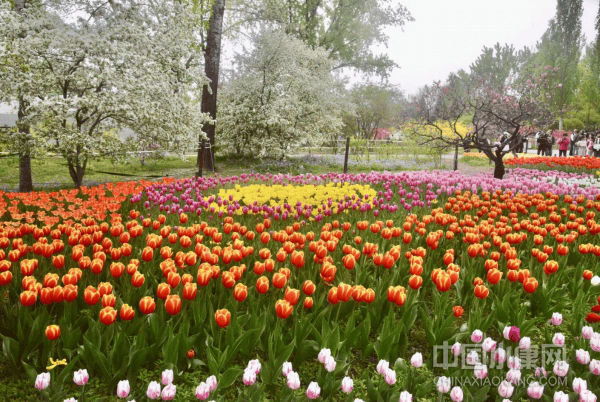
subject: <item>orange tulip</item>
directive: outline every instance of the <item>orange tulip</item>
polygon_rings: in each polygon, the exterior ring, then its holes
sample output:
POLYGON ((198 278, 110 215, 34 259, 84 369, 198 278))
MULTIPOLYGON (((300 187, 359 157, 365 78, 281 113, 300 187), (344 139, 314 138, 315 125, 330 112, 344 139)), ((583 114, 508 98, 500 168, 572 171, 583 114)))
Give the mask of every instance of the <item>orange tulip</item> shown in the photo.
POLYGON ((141 287, 144 283, 145 281, 145 279, 144 275, 139 272, 135 272, 131 278, 131 282, 133 286, 137 288, 141 287))
POLYGON ((349 285, 342 282, 338 285, 337 290, 337 296, 338 300, 343 302, 347 302, 349 301, 351 296, 352 296, 352 286, 349 285))
POLYGON ((120 310, 120 316, 122 320, 128 321, 133 319, 135 314, 135 311, 127 304, 123 304, 120 310))
POLYGON ((494 285, 495 285, 499 282, 502 277, 503 273, 494 267, 493 269, 489 270, 487 274, 487 278, 488 282, 494 285))
POLYGON ((168 314, 172 315, 176 315, 180 312, 182 303, 180 297, 177 295, 169 295, 166 300, 165 303, 165 308, 168 314))
POLYGON ((84 291, 84 299, 85 303, 89 305, 93 305, 97 304, 100 299, 100 295, 96 288, 92 286, 88 286, 84 291))
POLYGON ((338 297, 338 291, 337 287, 333 287, 329 290, 328 295, 328 301, 332 304, 336 304, 339 302, 338 297))
POLYGON ((286 285, 287 281, 286 275, 282 273, 275 273, 272 278, 273 282, 273 286, 279 289, 281 289, 286 285))
POLYGON ((276 313, 279 318, 286 319, 289 317, 293 310, 293 306, 286 300, 281 300, 281 299, 277 301, 275 305, 276 313))
POLYGON ((448 291, 452 285, 452 281, 450 275, 444 272, 441 272, 437 277, 435 282, 437 287, 438 291, 443 292, 448 291))
POLYGON ((544 266, 544 271, 546 275, 550 275, 558 271, 559 266, 557 262, 553 260, 550 260, 546 262, 544 266))
POLYGON ((269 279, 264 276, 260 276, 257 281, 256 286, 257 291, 261 294, 265 294, 268 291, 269 287, 269 279))
POLYGON ((412 289, 417 290, 422 286, 423 282, 423 280, 421 276, 417 275, 412 275, 409 280, 409 285, 412 289))
POLYGON ((60 327, 57 325, 50 325, 46 327, 45 334, 47 338, 51 341, 58 339, 60 337, 61 333, 60 327))
POLYGON ((306 297, 304 301, 304 306, 307 310, 308 309, 312 308, 313 304, 313 299, 310 297, 306 297))
POLYGON ((215 313, 215 319, 218 326, 222 328, 227 327, 229 324, 231 319, 231 315, 229 311, 226 309, 220 309, 222 310, 217 310, 215 313))
POLYGON ((108 326, 114 323, 116 319, 117 313, 115 309, 112 307, 108 306, 103 308, 100 312, 99 317, 100 322, 108 326))
POLYGON ((296 305, 299 299, 300 295, 300 291, 296 289, 293 289, 288 286, 286 289, 284 298, 293 306, 296 305))
POLYGON ((352 254, 348 254, 343 257, 342 260, 345 268, 351 270, 349 269, 353 269, 355 267, 356 261, 353 255, 352 254))
POLYGON ((527 278, 523 283, 523 287, 525 291, 529 293, 533 293, 537 288, 538 284, 537 280, 534 278, 527 278))
POLYGON ((140 299, 139 307, 142 314, 150 314, 155 311, 156 305, 156 304, 153 298, 149 296, 145 296, 140 299))
MULTIPOLYGON (((63 296, 64 300, 68 302, 72 302, 77 298, 78 294, 78 287, 72 284, 68 284, 64 286, 63 291, 63 296)), ((57 295, 58 297, 57 291, 58 287, 57 286, 53 295, 55 303, 59 303, 57 301, 57 295)))
POLYGON ((309 280, 306 280, 303 284, 302 291, 308 296, 312 296, 316 288, 313 282, 309 280))
POLYGON ((187 300, 194 300, 197 294, 197 285, 194 283, 190 282, 186 282, 183 288, 183 298, 187 300))
POLYGON ((474 292, 476 297, 481 299, 485 299, 489 294, 489 289, 483 285, 477 285, 474 292))
POLYGON ((463 307, 457 305, 453 307, 453 312, 454 316, 458 318, 462 316, 464 312, 464 311, 463 307))
POLYGON ((234 292, 234 298, 239 302, 243 302, 246 298, 248 293, 247 286, 241 283, 237 283, 235 287, 234 292))

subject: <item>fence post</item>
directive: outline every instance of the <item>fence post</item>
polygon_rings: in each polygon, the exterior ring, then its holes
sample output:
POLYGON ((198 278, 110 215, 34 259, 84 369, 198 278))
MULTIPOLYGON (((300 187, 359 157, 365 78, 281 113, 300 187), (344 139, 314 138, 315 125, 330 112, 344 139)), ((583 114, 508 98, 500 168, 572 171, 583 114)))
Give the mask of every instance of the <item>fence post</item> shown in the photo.
POLYGON ((346 140, 346 145, 344 161, 344 174, 346 174, 348 169, 349 148, 350 142, 350 140, 349 136, 346 140))
POLYGON ((453 166, 453 170, 458 170, 458 151, 459 147, 458 142, 455 146, 454 162, 453 166))

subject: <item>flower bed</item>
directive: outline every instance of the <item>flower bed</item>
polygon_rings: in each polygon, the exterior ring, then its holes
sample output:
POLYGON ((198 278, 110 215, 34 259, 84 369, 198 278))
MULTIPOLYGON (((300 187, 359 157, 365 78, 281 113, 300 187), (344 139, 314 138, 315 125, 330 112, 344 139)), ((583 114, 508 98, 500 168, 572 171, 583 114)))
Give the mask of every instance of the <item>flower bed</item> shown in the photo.
POLYGON ((596 214, 600 209, 599 187, 580 185, 591 177, 554 172, 535 174, 515 169, 502 181, 487 175, 465 176, 455 172, 415 172, 312 176, 248 175, 96 187, 78 193, 68 191, 29 197, 0 194, 3 221, 0 233, 0 289, 2 293, 0 329, 6 359, 36 380, 31 395, 61 401, 75 395, 69 383, 75 383, 84 396, 90 376, 103 378, 108 393, 121 398, 199 400, 393 400, 407 401, 423 398, 482 401, 509 398, 560 398, 576 392, 583 401, 595 401, 594 391, 600 388, 600 338, 598 334, 600 282, 596 266, 600 251, 596 214), (140 381, 140 369, 156 364, 165 370, 161 378, 140 381), (177 388, 187 372, 201 373, 202 379, 194 389, 177 388), (552 359, 541 360, 547 349, 557 352, 552 359))
POLYGON ((600 158, 590 157, 584 157, 574 156, 576 157, 534 156, 536 157, 524 158, 512 158, 505 161, 507 166, 517 166, 531 169, 544 170, 558 170, 566 172, 573 172, 578 173, 580 172, 595 173, 600 169, 600 158))

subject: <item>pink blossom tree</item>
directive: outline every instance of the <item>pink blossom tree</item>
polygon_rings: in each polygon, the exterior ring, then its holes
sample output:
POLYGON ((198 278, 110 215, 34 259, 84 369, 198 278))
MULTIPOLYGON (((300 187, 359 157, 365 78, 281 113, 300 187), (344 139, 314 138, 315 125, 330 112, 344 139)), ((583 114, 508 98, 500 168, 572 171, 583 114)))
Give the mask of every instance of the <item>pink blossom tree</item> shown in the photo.
POLYGON ((510 152, 514 152, 522 146, 523 141, 534 133, 535 127, 544 128, 552 123, 552 113, 548 103, 550 87, 552 83, 548 75, 528 74, 499 88, 493 83, 493 79, 484 75, 470 75, 464 72, 450 75, 445 84, 436 81, 432 86, 425 86, 413 101, 411 107, 415 114, 408 125, 410 133, 415 135, 419 144, 444 150, 462 147, 474 148, 485 154, 495 164, 494 177, 502 179, 505 172, 503 157, 510 152), (471 130, 465 134, 460 132, 458 123, 466 121, 471 125, 471 130), (449 126, 452 135, 447 135, 449 126))

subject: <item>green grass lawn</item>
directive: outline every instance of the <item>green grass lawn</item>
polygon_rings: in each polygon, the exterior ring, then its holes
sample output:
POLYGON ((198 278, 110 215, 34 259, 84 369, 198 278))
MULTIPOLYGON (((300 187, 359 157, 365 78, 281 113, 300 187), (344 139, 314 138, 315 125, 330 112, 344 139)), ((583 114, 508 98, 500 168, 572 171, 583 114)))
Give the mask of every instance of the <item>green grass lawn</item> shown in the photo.
POLYGON ((470 156, 462 156, 459 160, 459 162, 464 163, 471 166, 480 166, 484 167, 486 166, 490 166, 490 162, 489 159, 470 156))
MULTIPOLYGON (((143 166, 138 158, 133 158, 129 161, 116 163, 107 159, 89 161, 84 178, 84 185, 94 185, 100 183, 146 179, 151 180, 163 177, 170 177, 181 178, 194 176, 197 171, 195 156, 188 156, 184 159, 177 157, 172 156, 159 159, 148 159, 143 166)), ((302 158, 293 158, 283 161, 260 159, 225 157, 218 156, 215 161, 216 167, 216 173, 223 175, 239 175, 243 173, 278 173, 298 175, 307 173, 318 174, 330 172, 342 172, 342 167, 333 164, 321 163, 323 164, 308 163, 302 158)), ((32 173, 34 185, 34 190, 42 190, 66 188, 71 188, 73 184, 65 159, 47 157, 32 159, 32 173)), ((0 158, 0 190, 17 190, 19 182, 19 162, 16 156, 0 158)), ((349 167, 350 173, 363 173, 375 170, 383 170, 383 166, 363 164, 349 167)), ((213 172, 203 172, 208 175, 213 172)))

